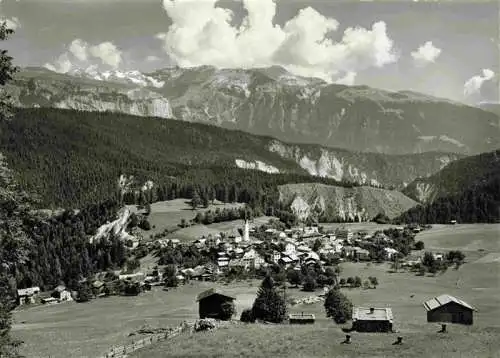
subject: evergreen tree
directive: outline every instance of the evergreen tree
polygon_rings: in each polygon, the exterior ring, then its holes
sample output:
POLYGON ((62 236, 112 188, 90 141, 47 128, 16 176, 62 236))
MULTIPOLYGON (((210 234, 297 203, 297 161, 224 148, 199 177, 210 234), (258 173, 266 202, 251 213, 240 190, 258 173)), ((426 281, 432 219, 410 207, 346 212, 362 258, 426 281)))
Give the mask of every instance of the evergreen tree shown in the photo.
POLYGON ((190 204, 193 210, 194 210, 203 204, 202 203, 199 193, 196 191, 194 191, 192 198, 190 202, 190 204))
POLYGON ((281 294, 276 289, 273 279, 268 275, 263 281, 259 289, 252 308, 253 315, 256 319, 274 323, 280 323, 284 321, 286 317, 287 310, 285 301, 281 294))
MULTIPOLYGON (((22 228, 22 218, 19 214, 21 196, 11 180, 11 173, 3 167, 3 159, 0 154, 0 224, 0 270, 0 357, 19 357, 18 348, 21 342, 15 340, 10 336, 11 322, 11 311, 14 307, 14 294, 15 282, 11 272, 6 271, 9 265, 17 266, 17 262, 11 262, 19 254, 24 257, 23 247, 26 242, 26 236, 22 228)), ((12 57, 8 56, 6 50, 0 50, 0 122, 8 120, 12 117, 10 98, 3 88, 12 78, 13 74, 18 70, 12 63, 12 57)), ((13 33, 12 29, 7 28, 7 23, 3 22, 0 26, 0 41, 4 41, 13 33)))

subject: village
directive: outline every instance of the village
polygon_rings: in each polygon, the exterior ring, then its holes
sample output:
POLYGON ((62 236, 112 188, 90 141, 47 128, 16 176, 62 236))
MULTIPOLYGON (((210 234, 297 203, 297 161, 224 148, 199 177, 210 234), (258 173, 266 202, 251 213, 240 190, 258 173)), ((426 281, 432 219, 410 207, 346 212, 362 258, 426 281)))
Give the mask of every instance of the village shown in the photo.
MULTIPOLYGON (((200 329, 218 329, 226 324, 237 324, 257 337, 262 323, 268 324, 266 318, 253 317, 255 301, 261 286, 268 277, 272 279, 276 295, 283 298, 287 310, 277 325, 285 327, 313 327, 321 332, 325 329, 334 329, 337 344, 358 346, 364 339, 355 332, 386 332, 385 344, 399 346, 416 342, 412 332, 429 331, 427 324, 434 326, 435 335, 457 332, 456 325, 474 328, 476 307, 484 308, 484 303, 473 300, 470 304, 471 294, 460 287, 474 285, 473 281, 462 284, 463 265, 474 270, 468 263, 484 256, 487 252, 466 250, 467 260, 459 243, 439 245, 426 236, 444 238, 469 227, 455 224, 426 226, 416 224, 404 225, 368 223, 350 224, 303 223, 290 227, 276 218, 240 219, 208 227, 191 223, 191 228, 167 231, 164 225, 150 231, 139 228, 143 216, 136 220, 125 210, 118 219, 103 226, 92 239, 97 240, 115 233, 127 243, 126 261, 123 268, 98 273, 80 280, 76 286, 60 283, 54 287, 32 287, 18 290, 17 324, 14 328, 28 338, 39 333, 30 330, 30 325, 44 320, 46 315, 58 315, 54 325, 65 325, 68 319, 94 324, 99 316, 106 317, 106 334, 99 334, 99 346, 85 348, 97 354, 107 353, 107 357, 115 356, 111 352, 127 342, 127 349, 136 350, 147 337, 152 337, 157 333, 140 333, 134 342, 133 333, 146 322, 157 328, 141 328, 140 332, 155 332, 189 321, 200 329), (351 309, 345 321, 335 319, 327 310, 332 292, 344 295, 349 299, 351 309), (188 240, 184 232, 202 233, 188 240), (407 320, 420 322, 408 326, 407 320), (135 309, 141 307, 140 315, 135 309)), ((159 225, 169 213, 158 215, 156 205, 149 217, 153 225, 159 225)), ((74 329, 72 335, 86 337, 88 333, 74 329)), ((46 354, 54 350, 47 345, 46 354)), ((186 211, 187 218, 194 212, 186 211)))
MULTIPOLYGON (((297 300, 292 304, 311 303, 323 299, 328 291, 335 286, 354 288, 375 288, 379 284, 376 277, 370 276, 363 282, 359 276, 342 278, 340 264, 344 262, 379 263, 389 262, 394 270, 402 269, 418 274, 424 272, 436 273, 436 268, 463 262, 463 255, 458 262, 455 253, 423 253, 423 243, 414 240, 416 234, 428 228, 417 225, 398 226, 370 234, 366 230, 354 231, 344 226, 326 232, 320 225, 295 227, 287 229, 277 220, 270 220, 268 224, 252 228, 249 220, 244 220, 244 227, 197 239, 188 243, 182 243, 177 239, 158 238, 142 242, 130 242, 130 253, 140 252, 143 257, 145 251, 156 256, 160 264, 145 268, 138 264, 136 268, 101 273, 92 278, 81 280, 79 290, 69 290, 63 285, 59 285, 49 292, 41 292, 39 286, 18 290, 18 305, 51 304, 75 301, 83 302, 112 295, 137 296, 158 286, 165 291, 193 281, 213 282, 217 286, 228 285, 232 280, 261 279, 270 273, 280 285, 292 284, 308 292, 322 291, 319 295, 297 300), (191 261, 200 263, 193 266, 179 264, 183 255, 190 254, 191 261)), ((356 307, 353 313, 354 326, 361 330, 368 329, 360 322, 370 318, 377 322, 376 331, 391 331, 393 316, 390 308, 356 307), (380 326, 380 320, 388 324, 380 326)), ((426 304, 430 311, 451 302, 462 307, 468 312, 474 308, 451 296, 443 295, 426 304)), ((299 318, 290 314, 289 323, 314 322, 314 316, 302 314, 299 318)), ((454 316, 453 321, 472 323, 471 313, 461 314, 459 319, 454 316)), ((215 290, 209 290, 212 294, 200 293, 201 296, 234 297, 222 295, 215 290)), ((208 315, 200 313, 201 319, 208 315)))

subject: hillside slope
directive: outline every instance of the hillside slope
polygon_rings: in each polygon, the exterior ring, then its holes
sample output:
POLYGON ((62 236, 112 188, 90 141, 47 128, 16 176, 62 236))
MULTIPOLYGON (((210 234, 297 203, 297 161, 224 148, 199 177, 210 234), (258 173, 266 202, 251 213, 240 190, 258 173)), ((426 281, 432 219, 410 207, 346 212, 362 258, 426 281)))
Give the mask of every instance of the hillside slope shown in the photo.
POLYGON ((434 201, 438 198, 458 194, 471 187, 482 182, 484 178, 492 174, 500 172, 500 150, 486 153, 470 157, 460 159, 449 164, 441 170, 434 174, 426 178, 418 178, 408 185, 403 191, 407 195, 423 203, 429 203, 434 201))
MULTIPOLYGON (((14 121, 0 124, 0 152, 4 153, 10 166, 20 175, 20 183, 26 188, 41 193, 46 203, 53 205, 66 204, 92 203, 96 197, 103 201, 110 192, 116 192, 118 177, 134 175, 141 187, 148 179, 155 183, 164 182, 168 177, 182 175, 190 171, 189 180, 208 181, 206 171, 193 174, 195 170, 218 168, 217 172, 228 171, 224 168, 238 168, 259 169, 264 172, 290 174, 306 177, 317 175, 330 179, 334 182, 351 182, 400 187, 416 178, 431 175, 453 160, 462 156, 442 153, 429 153, 401 156, 364 153, 353 153, 349 151, 284 143, 269 137, 261 137, 238 131, 231 131, 213 126, 156 118, 145 118, 113 113, 102 113, 39 108, 19 110, 14 121)), ((248 172, 241 169, 240 173, 248 172)), ((249 175, 241 174, 242 178, 249 175)))
POLYGON ((424 187, 426 195, 422 197, 428 202, 411 209, 403 214, 399 219, 408 222, 441 223, 449 223, 451 219, 466 223, 487 222, 500 222, 500 150, 472 157, 463 159, 451 164, 437 174, 426 180, 418 180, 405 190, 410 194, 421 194, 424 187))
POLYGON ((246 70, 216 69, 208 65, 196 68, 168 68, 148 74, 135 73, 75 74, 58 74, 45 69, 29 68, 19 73, 9 87, 17 106, 25 107, 50 107, 102 111, 106 110, 144 116, 172 117, 183 121, 207 123, 231 129, 237 129, 260 135, 270 135, 284 141, 300 143, 312 143, 355 151, 401 154, 435 151, 469 154, 476 154, 500 147, 500 120, 498 115, 481 109, 409 91, 392 92, 361 86, 327 84, 321 80, 294 76, 280 67, 246 70), (472 131, 470 123, 475 123, 472 131))
POLYGON ((280 201, 291 208, 301 219, 305 219, 316 213, 320 221, 367 221, 373 219, 378 213, 383 213, 390 218, 396 217, 411 208, 417 205, 417 203, 400 192, 370 187, 357 187, 349 188, 313 183, 302 183, 298 184, 290 184, 279 186, 280 197, 280 201))

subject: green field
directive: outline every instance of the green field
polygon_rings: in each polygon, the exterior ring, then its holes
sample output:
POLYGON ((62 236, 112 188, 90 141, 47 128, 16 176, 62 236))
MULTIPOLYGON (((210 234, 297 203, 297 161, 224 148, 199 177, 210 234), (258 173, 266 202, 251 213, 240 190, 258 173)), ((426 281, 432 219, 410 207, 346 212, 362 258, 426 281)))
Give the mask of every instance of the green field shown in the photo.
MULTIPOLYGON (((397 334, 353 334, 353 345, 339 345, 345 335, 340 328, 325 316, 322 304, 296 306, 291 308, 292 312, 316 313, 317 323, 309 327, 281 326, 248 326, 187 337, 182 337, 136 352, 135 357, 280 356, 303 357, 340 356, 391 357, 493 357, 495 352, 500 349, 500 287, 500 262, 493 259, 500 256, 499 225, 458 225, 454 226, 438 226, 417 236, 418 240, 423 240, 427 248, 466 248, 466 263, 458 270, 450 269, 442 275, 421 277, 408 272, 390 273, 388 265, 343 263, 341 277, 359 275, 363 280, 369 276, 376 276, 380 284, 377 289, 344 289, 355 305, 391 306, 395 317, 395 327, 405 339, 403 346, 391 346, 397 334), (448 335, 437 335, 438 325, 426 323, 426 314, 421 302, 444 293, 455 295, 476 307, 478 311, 474 316, 474 325, 470 327, 450 325, 448 335), (471 242, 475 242, 473 247, 466 246, 471 242)), ((128 334, 147 323, 153 326, 169 326, 197 317, 196 295, 205 288, 211 287, 211 283, 197 283, 166 292, 156 290, 137 297, 109 297, 82 304, 73 303, 26 309, 15 313, 14 334, 26 342, 22 352, 28 357, 95 357, 113 345, 120 345, 135 337, 127 338, 128 334)), ((251 287, 247 282, 221 287, 236 295, 238 312, 252 304, 258 283, 254 281, 251 287)), ((289 296, 311 295, 295 289, 287 289, 289 296)))
MULTIPOLYGON (((151 204, 151 212, 148 219, 153 229, 143 232, 144 237, 149 237, 149 235, 160 233, 167 229, 178 229, 183 218, 188 222, 194 218, 198 212, 205 212, 209 210, 215 211, 217 208, 221 209, 226 209, 239 208, 245 204, 239 203, 223 203, 217 202, 207 208, 199 208, 195 210, 192 210, 188 199, 176 199, 174 200, 158 202, 151 204)), ((130 205, 129 208, 133 211, 137 210, 135 205, 130 205)))

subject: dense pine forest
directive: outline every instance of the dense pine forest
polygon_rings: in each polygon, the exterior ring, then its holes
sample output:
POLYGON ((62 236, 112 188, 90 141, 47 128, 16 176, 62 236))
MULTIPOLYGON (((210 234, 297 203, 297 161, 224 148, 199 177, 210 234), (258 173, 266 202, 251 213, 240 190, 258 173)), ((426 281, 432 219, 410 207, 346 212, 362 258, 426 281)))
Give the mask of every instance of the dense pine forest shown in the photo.
POLYGON ((406 222, 433 223, 449 223, 452 219, 464 223, 491 223, 500 222, 500 150, 463 159, 451 164, 436 175, 428 180, 431 184, 436 186, 437 199, 426 205, 420 205, 410 210, 398 219, 406 222), (446 195, 442 193, 451 193, 446 195))
POLYGON ((112 113, 82 112, 56 109, 18 109, 13 121, 0 123, 0 145, 10 168, 16 171, 21 188, 40 195, 40 207, 56 207, 76 208, 110 199, 141 203, 182 197, 190 199, 195 191, 203 198, 215 198, 221 201, 241 201, 266 209, 271 203, 276 204, 277 186, 286 183, 315 181, 334 185, 353 186, 353 183, 340 183, 334 180, 312 177, 293 163, 265 150, 265 145, 254 141, 267 139, 253 136, 242 132, 225 130, 211 126, 154 118, 144 118, 112 113), (235 168, 234 161, 235 155, 243 159, 260 159, 290 170, 285 174, 269 174, 258 171, 235 168), (134 177, 133 189, 139 188, 149 179, 155 183, 154 190, 143 195, 137 189, 121 197, 118 188, 118 179, 122 174, 134 177))

